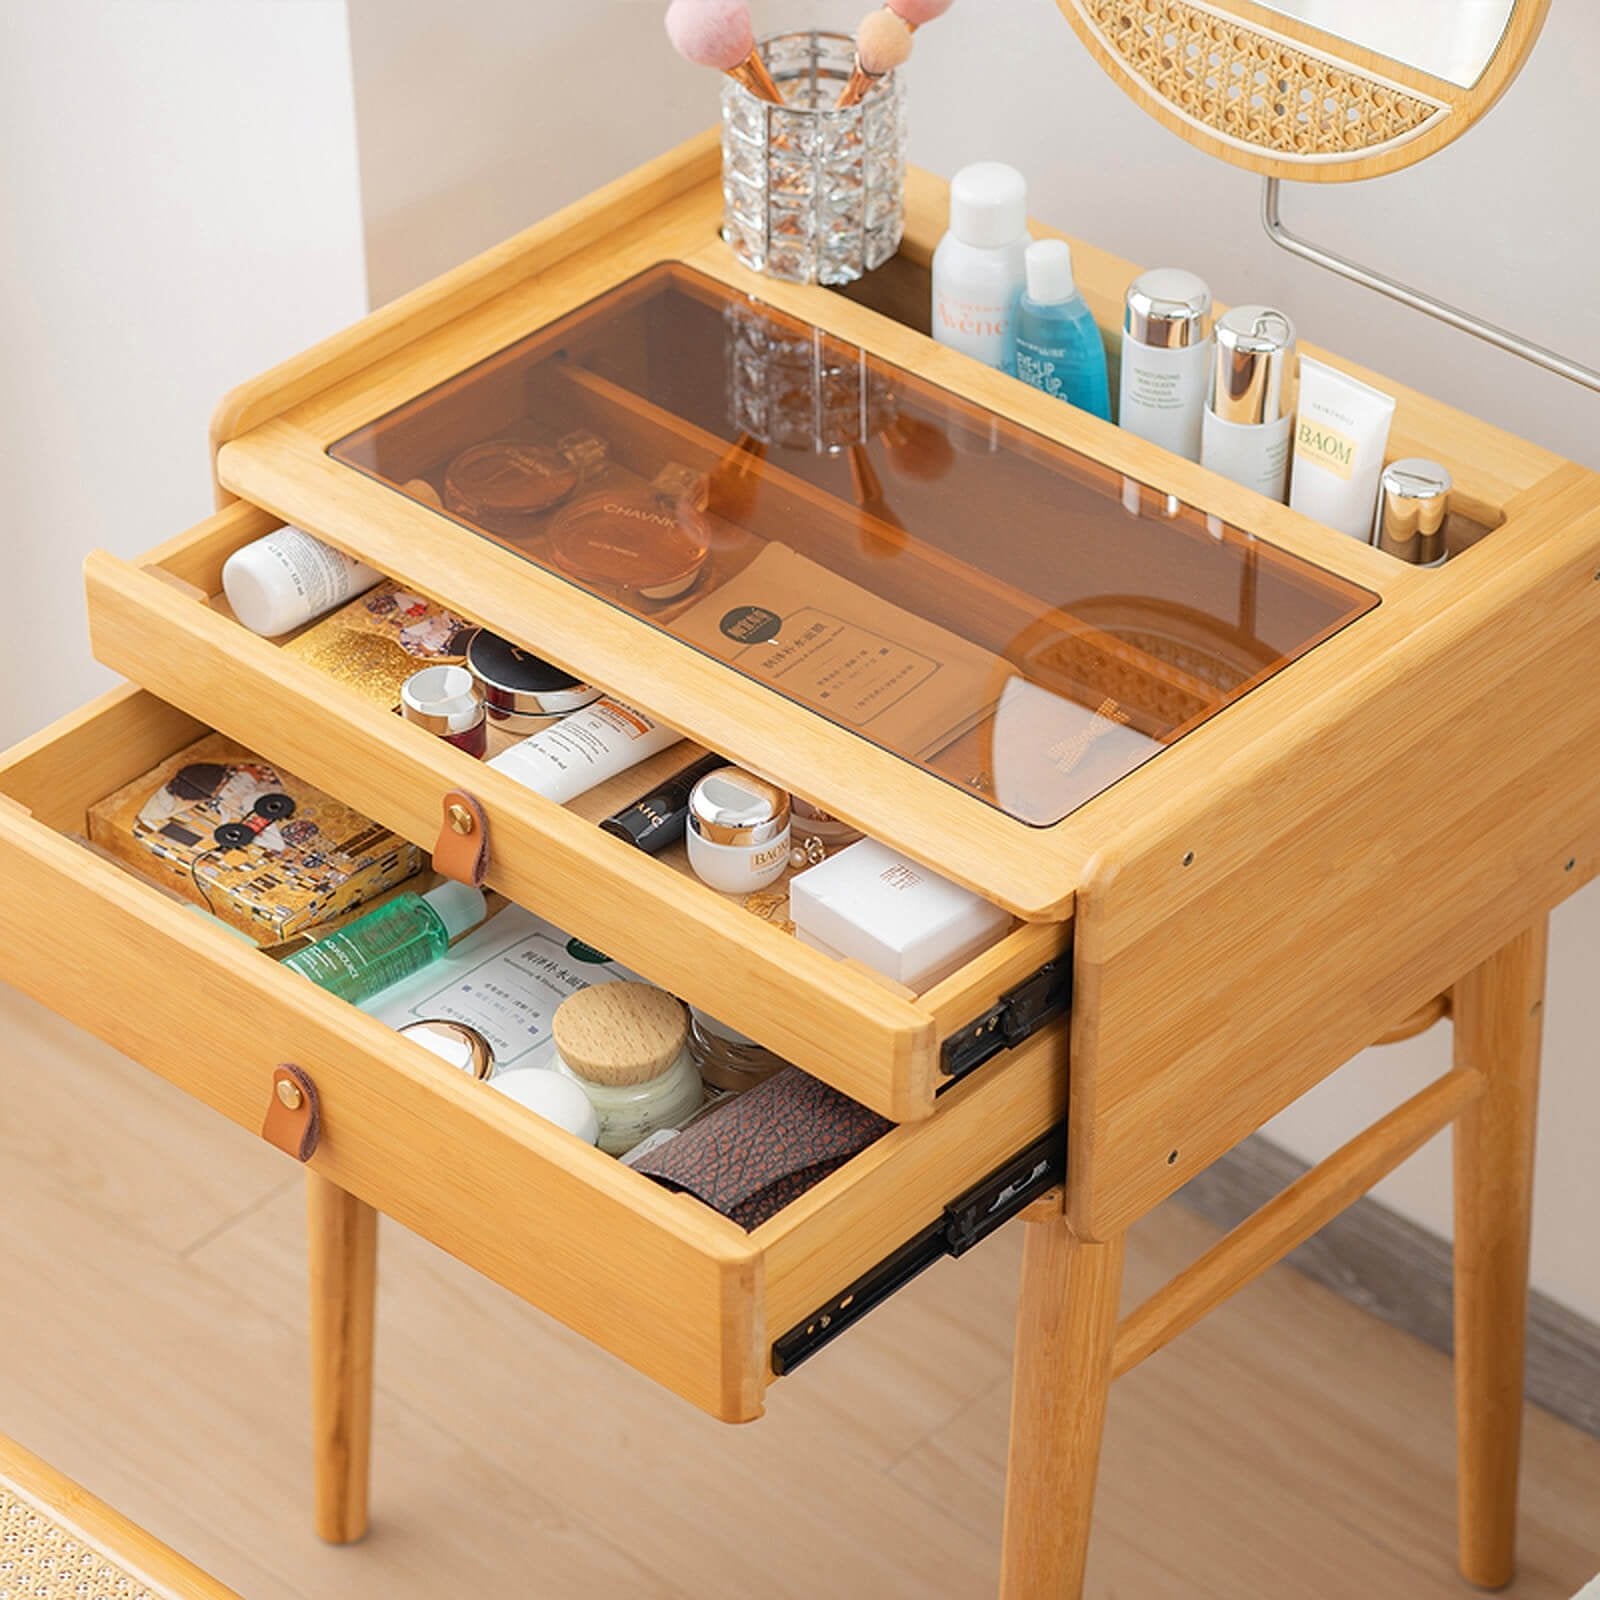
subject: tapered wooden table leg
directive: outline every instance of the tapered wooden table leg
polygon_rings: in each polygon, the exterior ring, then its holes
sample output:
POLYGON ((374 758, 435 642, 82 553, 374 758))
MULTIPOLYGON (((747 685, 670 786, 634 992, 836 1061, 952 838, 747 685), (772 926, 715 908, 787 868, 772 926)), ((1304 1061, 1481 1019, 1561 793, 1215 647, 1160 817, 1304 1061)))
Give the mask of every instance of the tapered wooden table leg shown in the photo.
POLYGON ((368 1485, 372 1404, 377 1234, 377 1211, 313 1172, 308 1172, 308 1250, 310 1293, 310 1338, 316 1532, 330 1543, 348 1543, 362 1538, 368 1526, 368 1485))
POLYGON ((1013 1384, 1000 1591, 1001 1600, 1079 1600, 1084 1582, 1096 1480, 1109 1388, 1124 1256, 1124 1239, 1098 1244, 1078 1240, 1059 1215, 1026 1223, 1013 1384))
POLYGON ((1453 991, 1456 1063, 1481 1070, 1486 1079, 1486 1092, 1460 1117, 1455 1130, 1455 1364, 1457 1405, 1460 1571, 1472 1583, 1493 1589, 1508 1584, 1514 1577, 1535 1130, 1548 924, 1543 919, 1462 980, 1453 991))

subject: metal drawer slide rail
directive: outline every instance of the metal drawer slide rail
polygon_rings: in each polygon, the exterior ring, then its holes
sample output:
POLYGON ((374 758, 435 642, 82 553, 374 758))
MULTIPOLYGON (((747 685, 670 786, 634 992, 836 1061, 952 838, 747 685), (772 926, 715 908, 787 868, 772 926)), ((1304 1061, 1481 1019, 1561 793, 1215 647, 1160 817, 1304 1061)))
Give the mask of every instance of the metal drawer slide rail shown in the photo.
POLYGON ((781 1376, 791 1371, 938 1260, 961 1255, 985 1239, 1041 1195, 1066 1179, 1066 1126, 1063 1122, 1011 1159, 989 1177, 946 1206, 943 1216, 912 1238, 800 1324, 776 1340, 772 1348, 772 1371, 781 1376))
POLYGON ((1073 967, 1070 953, 1048 963, 1005 994, 984 1015, 950 1035, 942 1044, 940 1068, 946 1080, 939 1088, 940 1093, 1005 1050, 1015 1047, 1071 1008, 1073 967))

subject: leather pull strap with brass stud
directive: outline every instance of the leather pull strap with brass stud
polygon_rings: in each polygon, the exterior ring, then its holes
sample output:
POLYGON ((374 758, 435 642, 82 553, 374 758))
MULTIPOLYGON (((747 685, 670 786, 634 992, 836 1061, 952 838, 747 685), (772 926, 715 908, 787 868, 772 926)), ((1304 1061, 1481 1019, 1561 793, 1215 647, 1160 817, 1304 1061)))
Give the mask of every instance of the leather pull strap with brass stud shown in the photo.
POLYGON ((319 1101, 315 1086, 309 1075, 293 1063, 283 1063, 275 1069, 262 1135, 268 1142, 301 1162, 307 1162, 317 1149, 321 1130, 319 1101))
POLYGON ((446 877, 473 887, 482 887, 489 865, 489 831, 487 815, 479 802, 465 791, 453 790, 445 794, 440 832, 432 853, 434 870, 446 877))

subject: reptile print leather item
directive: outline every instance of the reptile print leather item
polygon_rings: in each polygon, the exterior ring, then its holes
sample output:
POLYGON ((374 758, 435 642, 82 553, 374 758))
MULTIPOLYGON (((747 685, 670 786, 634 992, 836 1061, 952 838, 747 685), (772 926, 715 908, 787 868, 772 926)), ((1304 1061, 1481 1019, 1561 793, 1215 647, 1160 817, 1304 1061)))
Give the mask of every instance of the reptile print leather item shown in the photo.
POLYGON ((796 1068, 788 1068, 696 1121, 693 1126, 637 1161, 636 1169, 668 1187, 690 1193, 750 1231, 885 1134, 893 1124, 796 1068))

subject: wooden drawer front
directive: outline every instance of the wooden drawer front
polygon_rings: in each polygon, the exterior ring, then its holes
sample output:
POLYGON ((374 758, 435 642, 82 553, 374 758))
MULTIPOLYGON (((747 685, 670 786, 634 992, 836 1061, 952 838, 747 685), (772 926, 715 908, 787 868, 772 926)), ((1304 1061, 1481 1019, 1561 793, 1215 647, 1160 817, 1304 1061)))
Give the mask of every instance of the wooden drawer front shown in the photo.
POLYGON ((461 1074, 83 845, 86 808, 200 736, 205 726, 143 691, 119 689, 0 758, 0 975, 253 1132, 259 1133, 277 1063, 295 1061, 320 1089, 324 1131, 312 1167, 714 1415, 737 1421, 760 1415, 774 1341, 939 1216, 945 1206, 1062 1119, 1066 1094, 1064 1029, 1059 1023, 1020 1048, 1007 1072, 972 1076, 944 1098, 939 1117, 898 1128, 750 1235, 691 1198, 673 1194, 461 1074))
MULTIPOLYGON (((99 660, 427 848, 437 837, 444 793, 460 787, 478 795, 491 818, 491 885, 897 1122, 928 1116, 949 1079, 944 1041, 968 1028, 1004 994, 1065 949, 1065 924, 1026 924, 920 997, 862 968, 826 957, 675 867, 602 833, 582 805, 559 806, 389 714, 248 630, 207 600, 220 589, 220 568, 229 552, 277 525, 266 513, 240 503, 135 566, 96 552, 87 563, 92 640, 99 660)), ((606 685, 627 698, 628 685, 606 685)))

